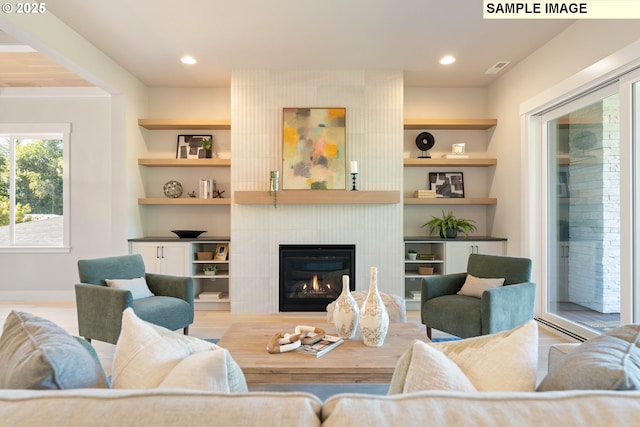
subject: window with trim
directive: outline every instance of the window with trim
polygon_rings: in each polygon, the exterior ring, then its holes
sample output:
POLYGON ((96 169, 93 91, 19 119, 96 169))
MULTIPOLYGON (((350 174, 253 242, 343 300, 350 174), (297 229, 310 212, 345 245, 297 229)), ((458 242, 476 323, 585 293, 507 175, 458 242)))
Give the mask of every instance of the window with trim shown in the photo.
POLYGON ((0 125, 0 249, 23 250, 45 248, 68 248, 69 227, 68 154, 69 125, 18 124, 10 125, 0 125))

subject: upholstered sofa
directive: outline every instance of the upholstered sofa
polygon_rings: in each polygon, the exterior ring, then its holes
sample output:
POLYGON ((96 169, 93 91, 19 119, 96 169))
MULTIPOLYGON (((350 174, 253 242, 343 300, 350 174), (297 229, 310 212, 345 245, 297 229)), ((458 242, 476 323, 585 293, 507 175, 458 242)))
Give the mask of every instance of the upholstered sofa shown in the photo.
POLYGON ((389 396, 346 394, 336 395, 323 402, 313 395, 304 393, 276 393, 254 392, 235 394, 222 394, 182 390, 135 390, 93 389, 50 391, 0 390, 0 423, 3 427, 84 426, 154 427, 195 426, 346 426, 467 426, 582 426, 637 426, 640 422, 640 392, 588 391, 572 391, 541 393, 470 393, 429 391, 389 396))
MULTIPOLYGON (((0 343, 0 426, 123 426, 150 427, 179 426, 448 426, 474 425, 485 426, 640 426, 640 391, 629 391, 624 388, 637 388, 639 325, 593 342, 606 349, 606 369, 613 375, 598 374, 600 384, 612 390, 573 390, 542 392, 495 391, 471 392, 435 390, 404 392, 414 365, 421 360, 417 355, 422 347, 431 352, 432 346, 416 341, 400 360, 391 383, 389 395, 337 394, 323 401, 314 395, 302 392, 248 392, 242 374, 224 349, 197 339, 168 331, 138 319, 130 309, 123 315, 123 328, 117 344, 111 379, 106 379, 91 347, 64 332, 46 320, 23 313, 12 313, 6 320, 0 343), (206 391, 192 389, 205 386, 206 391), (44 388, 63 390, 34 390, 44 388)), ((520 359, 538 345, 527 338, 538 334, 534 321, 520 328, 495 337, 471 338, 466 353, 476 350, 491 359, 490 352, 501 353, 504 359, 497 359, 498 368, 511 372, 516 364, 505 365, 511 359, 520 359), (523 353, 501 350, 506 345, 523 353)), ((581 345, 576 348, 560 346, 551 350, 549 378, 559 371, 564 375, 583 370, 596 371, 597 357, 588 355, 589 346, 581 345)), ((459 362, 478 387, 480 379, 474 369, 486 372, 486 365, 473 367, 475 356, 459 362)), ((439 357, 449 348, 455 353, 463 344, 441 343, 439 357)), ((536 387, 529 377, 512 386, 536 387)))

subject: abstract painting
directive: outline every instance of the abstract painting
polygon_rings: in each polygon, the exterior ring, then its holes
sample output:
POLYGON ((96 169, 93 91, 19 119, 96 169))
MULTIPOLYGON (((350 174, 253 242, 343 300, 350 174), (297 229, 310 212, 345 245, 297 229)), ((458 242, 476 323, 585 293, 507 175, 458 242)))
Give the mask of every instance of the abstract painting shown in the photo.
POLYGON ((346 189, 345 157, 346 139, 346 108, 283 108, 283 170, 282 189, 346 189))

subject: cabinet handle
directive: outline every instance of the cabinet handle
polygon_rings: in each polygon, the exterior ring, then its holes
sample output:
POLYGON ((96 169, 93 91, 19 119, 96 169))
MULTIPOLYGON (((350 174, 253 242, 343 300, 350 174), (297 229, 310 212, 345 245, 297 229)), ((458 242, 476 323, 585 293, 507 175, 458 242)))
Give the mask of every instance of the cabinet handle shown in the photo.
POLYGON ((161 246, 161 258, 164 258, 164 246, 161 246))
POLYGON ((479 246, 477 245, 475 246, 476 252, 474 253, 479 254, 479 246))
POLYGON ((160 246, 157 246, 156 249, 156 258, 158 259, 160 258, 160 254, 159 249, 160 251, 160 246))

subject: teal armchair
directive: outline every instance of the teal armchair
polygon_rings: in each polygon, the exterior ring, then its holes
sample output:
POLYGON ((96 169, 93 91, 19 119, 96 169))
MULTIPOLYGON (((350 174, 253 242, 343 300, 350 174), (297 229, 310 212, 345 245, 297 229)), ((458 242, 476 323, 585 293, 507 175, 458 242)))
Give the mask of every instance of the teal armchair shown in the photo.
POLYGON ((421 321, 427 328, 427 335, 431 339, 431 329, 434 328, 461 338, 466 338, 495 333, 512 329, 525 323, 533 317, 535 298, 535 284, 530 281, 532 264, 531 260, 524 258, 471 254, 468 261, 467 272, 454 274, 424 277, 422 282, 421 305, 421 321), (457 295, 465 281, 467 274, 482 278, 505 278, 504 286, 489 289, 484 291, 481 298, 457 295))
POLYGON ((193 278, 146 273, 142 257, 138 254, 128 255, 78 261, 80 283, 76 284, 75 288, 79 335, 90 341, 94 339, 115 344, 120 334, 122 311, 131 306, 139 318, 157 325, 173 330, 184 329, 184 335, 188 335, 188 329, 194 318, 193 278), (104 279, 130 279, 145 277, 149 289, 155 296, 133 300, 131 291, 108 287, 104 279))

